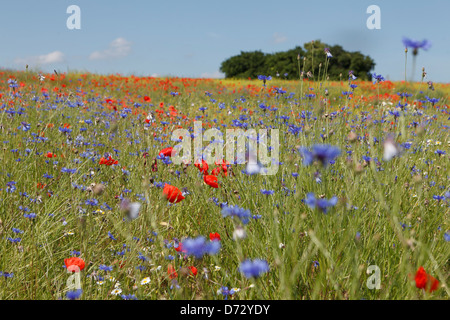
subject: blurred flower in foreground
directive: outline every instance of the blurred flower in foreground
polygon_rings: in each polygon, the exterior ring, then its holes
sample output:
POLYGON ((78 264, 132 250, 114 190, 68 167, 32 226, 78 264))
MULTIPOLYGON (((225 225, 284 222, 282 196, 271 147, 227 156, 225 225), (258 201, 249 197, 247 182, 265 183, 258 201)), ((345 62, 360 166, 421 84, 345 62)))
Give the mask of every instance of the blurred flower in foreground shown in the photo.
POLYGON ((223 217, 231 216, 235 216, 239 218, 242 222, 242 223, 247 224, 249 221, 250 216, 251 218, 251 214, 250 210, 241 208, 236 205, 234 206, 224 206, 222 209, 222 213, 223 217))
POLYGON ((206 239, 202 236, 195 238, 189 238, 185 239, 182 243, 182 247, 184 251, 185 251, 187 255, 193 255, 198 259, 202 258, 206 254, 214 254, 218 253, 218 252, 221 247, 220 241, 214 241, 206 242, 206 239))
POLYGON ((320 198, 318 199, 315 198, 314 193, 308 193, 305 202, 310 208, 314 209, 316 208, 320 210, 324 213, 326 213, 328 209, 328 207, 335 206, 337 203, 338 199, 335 195, 330 199, 329 200, 320 198))
POLYGON ((427 50, 431 47, 431 43, 427 40, 425 39, 421 41, 417 41, 404 37, 403 37, 402 41, 405 47, 409 48, 408 47, 413 49, 413 55, 417 55, 418 53, 418 49, 422 49, 427 50))
POLYGON ((239 268, 240 272, 244 274, 245 277, 250 278, 254 278, 258 277, 263 273, 265 273, 269 271, 269 266, 267 262, 267 261, 260 259, 256 259, 252 261, 247 259, 241 263, 239 268))
POLYGON ((427 292, 432 292, 438 289, 439 283, 439 281, 432 276, 426 273, 423 267, 421 266, 416 273, 415 277, 416 287, 420 289, 426 289, 427 292))
POLYGON ((70 300, 74 300, 78 299, 81 295, 82 293, 82 289, 76 289, 78 290, 69 291, 66 293, 66 297, 70 300))
POLYGON ((299 148, 299 151, 303 158, 303 165, 307 166, 311 164, 315 160, 319 161, 326 168, 330 163, 330 161, 334 160, 340 153, 340 149, 337 147, 329 145, 314 145, 311 151, 304 147, 299 148))
POLYGON ((388 161, 392 160, 391 159, 399 154, 399 149, 396 145, 392 137, 388 137, 385 141, 383 147, 384 145, 384 149, 383 160, 388 161))

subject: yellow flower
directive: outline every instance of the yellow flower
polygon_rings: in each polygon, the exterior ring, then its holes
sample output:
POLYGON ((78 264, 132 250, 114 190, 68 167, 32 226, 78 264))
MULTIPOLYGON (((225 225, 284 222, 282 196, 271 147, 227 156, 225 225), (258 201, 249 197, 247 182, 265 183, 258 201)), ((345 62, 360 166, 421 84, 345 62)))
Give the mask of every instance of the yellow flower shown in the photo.
POLYGON ((94 214, 100 214, 104 215, 106 213, 100 209, 98 209, 94 211, 94 214))

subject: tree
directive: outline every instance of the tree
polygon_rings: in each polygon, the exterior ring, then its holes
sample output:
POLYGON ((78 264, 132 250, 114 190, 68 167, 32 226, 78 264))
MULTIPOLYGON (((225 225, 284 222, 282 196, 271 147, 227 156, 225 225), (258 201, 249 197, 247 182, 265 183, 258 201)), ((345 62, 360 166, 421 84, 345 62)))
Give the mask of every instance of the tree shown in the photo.
POLYGON ((221 72, 225 73, 226 78, 255 78, 259 75, 265 75, 275 77, 278 75, 282 78, 293 79, 299 79, 299 61, 301 69, 305 74, 309 72, 313 75, 313 80, 320 80, 325 79, 325 73, 332 80, 346 79, 351 69, 357 77, 363 80, 371 80, 371 75, 370 71, 375 67, 375 62, 369 56, 365 56, 359 52, 350 52, 346 51, 339 45, 330 46, 324 43, 319 40, 315 40, 304 44, 304 49, 298 46, 293 49, 283 52, 278 52, 270 54, 266 54, 260 51, 246 52, 241 51, 240 55, 234 56, 222 62, 220 69, 221 72), (333 57, 328 59, 328 64, 326 64, 327 57, 324 48, 328 48, 333 57))

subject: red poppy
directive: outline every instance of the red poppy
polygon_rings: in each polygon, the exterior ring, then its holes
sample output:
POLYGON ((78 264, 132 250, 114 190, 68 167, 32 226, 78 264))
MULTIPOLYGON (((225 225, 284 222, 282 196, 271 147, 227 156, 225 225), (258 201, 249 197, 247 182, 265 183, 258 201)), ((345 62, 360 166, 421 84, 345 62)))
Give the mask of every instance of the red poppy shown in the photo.
POLYGON ((168 184, 165 184, 163 191, 163 193, 166 197, 169 202, 173 203, 177 203, 181 201, 186 198, 182 195, 182 194, 180 190, 177 188, 168 184))
POLYGON ((170 279, 174 279, 178 277, 178 275, 174 268, 171 264, 169 264, 168 269, 168 274, 170 279))
POLYGON ((193 275, 196 276, 198 272, 197 268, 193 266, 190 266, 188 267, 193 275))
POLYGON ((209 167, 206 161, 205 162, 203 159, 201 164, 199 163, 198 162, 193 165, 198 168, 202 174, 203 173, 204 175, 208 175, 208 169, 209 167))
POLYGON ((81 272, 85 267, 85 263, 83 259, 76 257, 72 257, 68 259, 64 259, 64 263, 65 263, 67 269, 73 272, 77 271, 75 270, 77 269, 71 266, 77 266, 81 272))
POLYGON ((104 164, 109 166, 114 164, 118 164, 118 160, 115 160, 110 156, 107 158, 102 157, 99 162, 100 165, 104 164))
POLYGON ((173 150, 173 148, 171 147, 167 148, 166 148, 162 150, 161 150, 159 154, 160 156, 163 155, 166 157, 169 156, 167 157, 171 157, 173 150))
POLYGON ((51 152, 47 152, 46 157, 49 158, 56 157, 56 154, 54 154, 51 152))
POLYGON ((204 175, 204 182, 210 186, 214 188, 218 188, 219 186, 218 184, 218 180, 216 176, 212 175, 204 175))
POLYGON ((144 101, 148 101, 146 102, 151 101, 151 98, 147 96, 144 96, 144 101))
POLYGON ((220 236, 217 232, 215 233, 210 233, 210 240, 213 241, 219 241, 221 240, 220 236))
POLYGON ((437 290, 439 285, 439 281, 432 276, 427 274, 422 266, 421 266, 416 273, 415 277, 416 287, 420 289, 426 289, 426 291, 431 292, 437 290))
POLYGON ((214 168, 211 173, 211 174, 215 176, 219 175, 221 168, 219 167, 214 168))
POLYGON ((180 243, 177 245, 179 246, 174 249, 178 252, 187 252, 184 250, 183 249, 182 243, 180 243))

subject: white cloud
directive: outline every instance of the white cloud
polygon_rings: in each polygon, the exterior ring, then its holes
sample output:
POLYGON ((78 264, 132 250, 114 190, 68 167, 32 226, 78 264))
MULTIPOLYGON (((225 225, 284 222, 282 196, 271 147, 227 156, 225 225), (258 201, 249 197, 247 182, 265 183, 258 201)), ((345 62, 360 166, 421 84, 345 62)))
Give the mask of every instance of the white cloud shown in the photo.
POLYGON ((131 42, 130 42, 123 38, 118 38, 114 40, 109 44, 108 48, 102 51, 94 51, 89 57, 90 60, 102 59, 115 58, 121 58, 127 56, 131 51, 131 42))
POLYGON ((275 32, 273 35, 272 39, 274 43, 282 43, 287 41, 287 37, 285 35, 275 32))
POLYGON ((203 78, 224 78, 224 74, 219 71, 216 71, 212 73, 208 72, 206 72, 202 73, 200 77, 203 78))
POLYGON ((27 64, 31 66, 39 66, 64 62, 64 54, 60 51, 54 51, 47 54, 37 56, 33 56, 22 58, 15 58, 14 62, 19 65, 25 65, 27 64))

